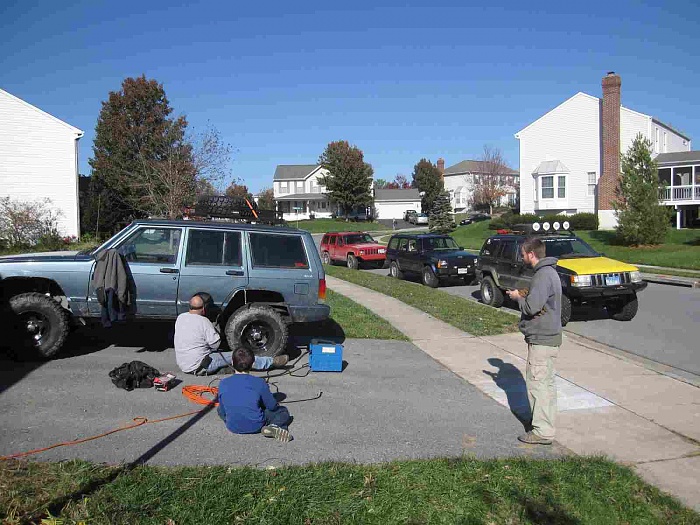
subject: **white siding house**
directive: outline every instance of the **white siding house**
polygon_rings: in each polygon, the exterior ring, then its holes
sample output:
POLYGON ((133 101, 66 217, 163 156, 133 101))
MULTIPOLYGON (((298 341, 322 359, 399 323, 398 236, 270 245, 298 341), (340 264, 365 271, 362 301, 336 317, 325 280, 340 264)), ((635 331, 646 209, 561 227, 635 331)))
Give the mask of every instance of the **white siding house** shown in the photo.
POLYGON ((55 210, 60 211, 59 228, 63 235, 79 236, 78 174, 78 142, 84 132, 0 89, 0 196, 8 196, 17 200, 28 201, 49 198, 55 210))
POLYGON ((273 189, 277 210, 283 212, 284 220, 308 219, 312 215, 317 218, 326 218, 332 215, 331 205, 325 192, 325 188, 318 180, 329 173, 319 165, 277 165, 273 179, 273 189))
POLYGON ((392 219, 402 220, 407 210, 413 210, 420 214, 421 210, 421 198, 418 189, 374 189, 374 201, 375 219, 381 220, 392 219))
MULTIPOLYGON (((477 177, 490 176, 485 174, 489 171, 483 161, 465 160, 445 169, 443 173, 444 189, 450 193, 451 205, 454 212, 458 213, 466 211, 472 207, 470 203, 477 177)), ((515 202, 519 176, 519 172, 511 169, 506 169, 503 174, 499 175, 501 179, 499 183, 506 193, 499 201, 499 206, 513 206, 515 202)), ((437 162, 439 168, 441 163, 437 162)))
MULTIPOLYGON (((520 142, 520 203, 521 213, 563 213, 570 214, 582 212, 598 213, 601 229, 613 228, 617 223, 610 206, 599 206, 600 197, 598 184, 603 167, 602 153, 604 146, 602 139, 603 115, 603 99, 579 92, 514 135, 520 142)), ((619 148, 622 153, 626 152, 639 132, 652 142, 654 154, 678 151, 691 151, 691 142, 689 138, 650 116, 619 106, 619 130, 612 130, 613 135, 619 136, 619 148)))

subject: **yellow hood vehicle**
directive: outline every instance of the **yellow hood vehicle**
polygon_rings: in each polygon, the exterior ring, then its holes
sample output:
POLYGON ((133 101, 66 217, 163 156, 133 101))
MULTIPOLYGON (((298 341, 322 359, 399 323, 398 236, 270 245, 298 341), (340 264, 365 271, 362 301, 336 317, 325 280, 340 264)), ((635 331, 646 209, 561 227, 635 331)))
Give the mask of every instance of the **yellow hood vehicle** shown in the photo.
POLYGON ((523 263, 520 252, 520 247, 527 236, 536 235, 545 243, 547 257, 557 258, 556 268, 562 283, 562 299, 561 312, 562 327, 571 319, 572 309, 584 304, 596 304, 605 306, 613 320, 630 321, 638 311, 637 293, 648 286, 642 279, 639 269, 635 266, 606 257, 595 250, 571 231, 566 221, 561 224, 538 223, 515 226, 512 232, 495 235, 486 240, 481 250, 477 263, 476 275, 481 284, 482 302, 499 308, 503 303, 505 289, 527 289, 534 271, 523 263))

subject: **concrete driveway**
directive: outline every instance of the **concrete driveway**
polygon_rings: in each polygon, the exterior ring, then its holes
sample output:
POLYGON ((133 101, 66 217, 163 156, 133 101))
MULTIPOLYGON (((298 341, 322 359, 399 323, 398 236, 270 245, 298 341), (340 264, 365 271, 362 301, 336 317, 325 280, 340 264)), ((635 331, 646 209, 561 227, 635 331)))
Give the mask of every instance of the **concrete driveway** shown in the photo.
MULTIPOLYGON (((562 449, 519 446, 516 437, 523 428, 510 411, 452 373, 409 342, 346 339, 343 358, 348 364, 342 373, 312 372, 303 377, 284 376, 271 378, 272 390, 284 393, 294 420, 290 428, 296 440, 286 445, 255 435, 230 435, 214 411, 132 429, 75 446, 61 447, 31 457, 38 460, 59 460, 75 458, 112 463, 137 461, 163 465, 219 464, 264 466, 328 461, 381 462, 389 460, 472 454, 478 457, 521 455, 558 455, 562 449)), ((0 362, 0 419, 0 456, 102 433, 128 423, 135 417, 162 418, 203 408, 182 397, 181 385, 166 394, 152 389, 120 390, 109 381, 108 371, 125 362, 140 359, 164 372, 175 370, 173 349, 166 349, 169 326, 149 324, 130 327, 117 346, 110 346, 102 329, 94 328, 70 338, 68 356, 44 363, 0 362)), ((179 374, 186 384, 217 385, 217 378, 200 378, 179 374)), ((304 375, 309 369, 300 369, 295 374, 304 375)), ((298 365, 308 362, 303 355, 298 365)))

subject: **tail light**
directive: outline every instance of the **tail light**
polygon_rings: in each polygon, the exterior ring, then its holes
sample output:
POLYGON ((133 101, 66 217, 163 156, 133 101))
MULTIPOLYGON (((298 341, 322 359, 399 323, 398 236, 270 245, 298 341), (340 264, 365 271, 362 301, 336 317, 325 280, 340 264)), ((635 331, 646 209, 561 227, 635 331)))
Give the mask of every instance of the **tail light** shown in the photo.
POLYGON ((318 295, 319 302, 320 301, 325 301, 326 297, 326 290, 327 290, 325 277, 319 280, 318 295))

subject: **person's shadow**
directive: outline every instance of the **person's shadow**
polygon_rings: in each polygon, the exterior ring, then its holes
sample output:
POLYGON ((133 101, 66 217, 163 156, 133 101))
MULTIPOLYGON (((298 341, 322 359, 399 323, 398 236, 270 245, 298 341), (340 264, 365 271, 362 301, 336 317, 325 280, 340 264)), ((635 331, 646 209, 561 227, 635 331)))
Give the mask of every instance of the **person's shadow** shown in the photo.
POLYGON ((498 387, 502 389, 506 394, 509 407, 512 413, 525 425, 527 430, 532 418, 527 392, 526 382, 520 370, 512 364, 504 362, 499 358, 489 358, 488 361, 491 366, 498 368, 498 372, 492 372, 488 370, 483 370, 484 373, 492 378, 498 387))

